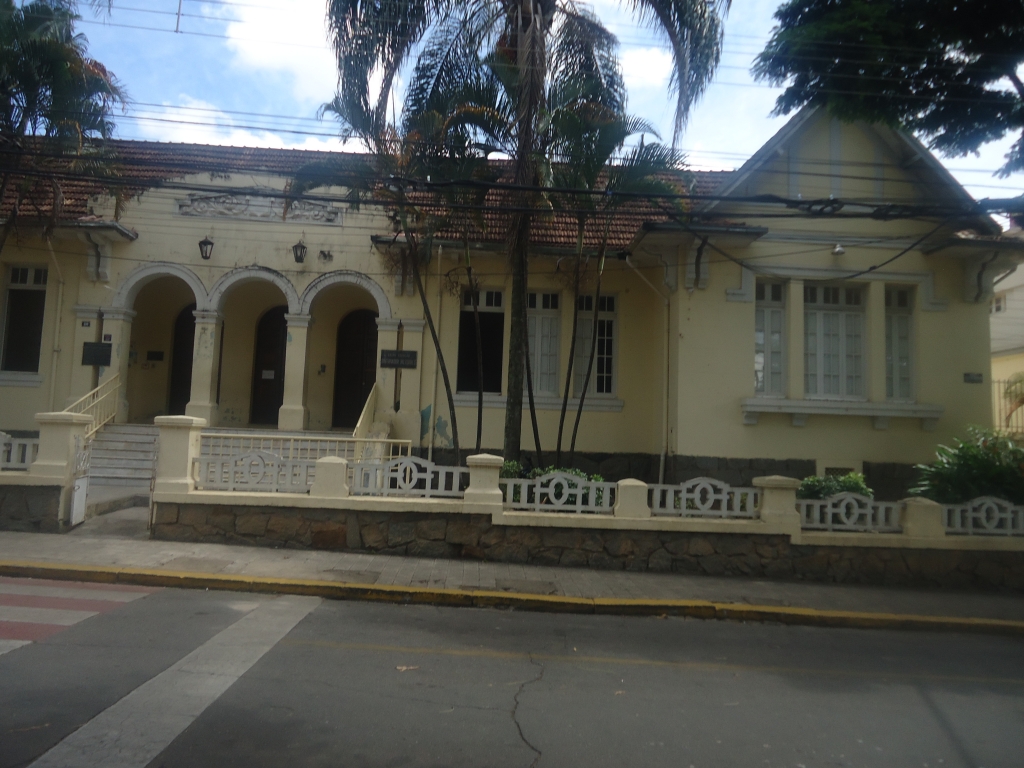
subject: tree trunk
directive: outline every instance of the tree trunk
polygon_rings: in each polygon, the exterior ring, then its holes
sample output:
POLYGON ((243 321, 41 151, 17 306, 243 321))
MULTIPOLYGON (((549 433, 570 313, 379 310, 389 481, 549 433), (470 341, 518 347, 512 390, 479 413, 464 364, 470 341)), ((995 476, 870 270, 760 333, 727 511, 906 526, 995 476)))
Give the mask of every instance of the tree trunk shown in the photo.
POLYGON ((598 266, 594 300, 591 345, 588 364, 579 400, 570 446, 569 463, 570 467, 574 462, 575 450, 578 430, 596 355, 596 347, 598 332, 599 308, 605 253, 605 244, 602 243, 598 266))
POLYGON ((574 268, 573 285, 573 296, 571 308, 572 314, 572 328, 566 373, 566 379, 559 420, 555 463, 556 467, 562 467, 562 439, 568 401, 571 389, 575 350, 578 332, 578 305, 580 282, 580 275, 584 237, 584 229, 581 224, 578 231, 577 250, 574 268))
MULTIPOLYGON (((525 371, 530 413, 538 467, 543 467, 544 463, 537 420, 532 381, 532 366, 530 358, 530 353, 528 329, 528 304, 524 301, 522 310, 524 327, 526 331, 524 338, 524 351, 525 371)), ((527 273, 528 265, 525 259, 522 266, 524 273, 527 273)), ((528 274, 524 274, 522 281, 524 285, 528 284, 528 274)))
POLYGON ((455 452, 455 466, 461 466, 461 457, 456 414, 451 383, 447 368, 423 285, 420 269, 417 249, 412 246, 410 254, 417 291, 420 297, 426 321, 429 329, 444 382, 452 427, 452 436, 455 452))
POLYGON ((510 325, 506 406, 503 453, 506 461, 520 461, 520 444, 522 425, 522 406, 524 379, 524 347, 526 331, 522 308, 525 302, 525 289, 521 264, 525 259, 529 243, 530 221, 528 214, 520 213, 511 250, 512 279, 510 325))

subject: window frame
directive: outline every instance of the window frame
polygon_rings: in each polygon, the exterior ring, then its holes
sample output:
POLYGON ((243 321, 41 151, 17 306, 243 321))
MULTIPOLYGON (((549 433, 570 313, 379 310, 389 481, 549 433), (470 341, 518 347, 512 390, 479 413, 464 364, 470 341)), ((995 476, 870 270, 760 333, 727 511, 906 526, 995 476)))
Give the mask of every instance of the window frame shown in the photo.
POLYGON ((48 265, 9 263, 4 265, 2 302, 0 302, 0 378, 41 376, 43 335, 46 319, 48 284, 48 265), (6 367, 7 347, 8 316, 10 309, 10 295, 13 290, 26 291, 37 291, 43 294, 43 306, 39 326, 39 352, 35 370, 29 371, 14 370, 6 367), (14 274, 16 270, 26 270, 26 283, 14 282, 14 274), (42 278, 40 283, 39 278, 41 272, 42 278))
POLYGON ((914 322, 915 292, 912 287, 901 285, 885 285, 885 332, 886 346, 885 350, 886 366, 886 401, 897 402, 915 402, 916 392, 916 383, 914 359, 915 347, 914 322), (891 318, 906 317, 907 396, 896 396, 896 381, 892 356, 895 322, 890 322, 891 318), (907 292, 906 306, 899 306, 898 292, 907 292))
POLYGON ((754 397, 781 398, 786 397, 787 381, 787 364, 788 358, 786 324, 786 302, 787 284, 783 281, 766 281, 758 280, 755 289, 754 358, 754 397), (757 339, 759 320, 762 327, 761 334, 767 333, 764 329, 768 327, 768 319, 774 316, 779 318, 779 385, 777 389, 769 389, 767 375, 765 341, 761 342, 763 360, 761 371, 762 388, 758 389, 757 368, 758 343, 757 339))
MULTIPOLYGON (((493 314, 502 316, 501 350, 499 356, 500 371, 498 377, 500 387, 496 390, 483 389, 485 397, 504 394, 506 384, 504 363, 505 353, 505 336, 508 331, 505 318, 506 312, 503 290, 481 287, 478 291, 478 302, 477 311, 482 314, 493 314)), ((459 374, 461 355, 461 323, 463 312, 472 316, 473 310, 471 295, 471 289, 467 286, 462 286, 459 291, 460 301, 459 316, 460 328, 456 338, 455 394, 478 394, 478 388, 466 389, 459 388, 459 374)), ((475 348, 475 339, 473 344, 475 348)))
MULTIPOLYGON (((611 311, 599 309, 598 322, 611 320, 612 324, 610 372, 611 384, 609 391, 597 392, 599 358, 595 356, 595 364, 586 398, 600 398, 615 399, 618 395, 618 369, 619 347, 621 330, 618 316, 619 298, 617 293, 601 294, 601 299, 606 305, 612 307, 611 311)), ((592 328, 589 333, 583 333, 583 326, 591 323, 594 315, 593 306, 594 294, 579 295, 576 309, 578 317, 578 325, 573 377, 574 378, 572 390, 574 398, 578 400, 581 396, 581 386, 586 373, 586 366, 589 356, 589 343, 593 333, 592 328), (589 303, 589 309, 579 309, 589 303)))
POLYGON ((533 381, 534 394, 552 395, 557 396, 561 394, 560 387, 561 367, 560 363, 561 341, 561 292, 557 291, 529 290, 527 294, 527 332, 529 343, 530 364, 533 381), (552 336, 554 343, 554 371, 545 375, 553 377, 553 386, 549 390, 541 387, 541 374, 542 353, 536 331, 544 318, 553 319, 555 327, 552 336))
POLYGON ((863 284, 852 283, 809 282, 804 284, 804 395, 806 399, 827 400, 866 401, 868 366, 866 298, 868 294, 863 284), (824 360, 826 353, 825 315, 837 315, 839 328, 836 334, 839 345, 838 355, 839 365, 837 374, 827 374, 824 369, 824 360), (856 317, 859 325, 857 336, 860 348, 853 353, 849 348, 851 333, 849 322, 852 317, 856 317), (826 376, 838 377, 839 392, 823 392, 827 388, 826 376), (849 359, 854 353, 859 359, 859 370, 853 375, 849 369, 849 359), (849 388, 849 378, 855 374, 859 380, 860 391, 850 393, 849 388), (815 391, 811 391, 809 384, 813 378, 807 363, 812 353, 815 359, 815 371, 813 375, 815 391), (814 321, 815 350, 810 352, 809 333, 812 316, 814 321), (850 303, 851 294, 858 297, 857 302, 850 303))

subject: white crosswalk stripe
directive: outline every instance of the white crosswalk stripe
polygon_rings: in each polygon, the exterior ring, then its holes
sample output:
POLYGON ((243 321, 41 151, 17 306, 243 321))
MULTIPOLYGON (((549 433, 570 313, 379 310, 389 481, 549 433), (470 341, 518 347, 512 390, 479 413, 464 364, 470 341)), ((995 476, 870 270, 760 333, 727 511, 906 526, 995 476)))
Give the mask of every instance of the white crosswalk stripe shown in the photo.
POLYGON ((97 612, 76 610, 17 606, 8 606, 0 605, 0 621, 33 623, 66 626, 71 626, 87 618, 97 615, 97 612))

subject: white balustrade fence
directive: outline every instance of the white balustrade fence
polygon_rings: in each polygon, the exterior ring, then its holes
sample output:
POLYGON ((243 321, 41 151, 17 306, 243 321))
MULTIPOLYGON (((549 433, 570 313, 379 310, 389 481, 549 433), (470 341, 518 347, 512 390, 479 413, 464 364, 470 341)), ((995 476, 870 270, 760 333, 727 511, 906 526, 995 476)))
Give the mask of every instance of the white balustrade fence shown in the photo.
POLYGON ((802 529, 809 530, 843 531, 860 532, 901 532, 900 513, 902 506, 901 502, 879 502, 865 496, 853 493, 842 493, 823 500, 797 499, 797 509, 800 514, 802 529))
POLYGON ((616 483, 593 481, 565 473, 556 472, 531 479, 503 479, 499 481, 503 490, 505 507, 510 509, 553 512, 613 514, 616 490, 616 483))
POLYGON ((653 516, 666 516, 720 518, 755 518, 759 516, 760 492, 753 488, 735 488, 725 483, 706 477, 699 477, 676 485, 650 484, 648 498, 653 516))
POLYGON ((351 465, 350 494, 362 496, 410 496, 424 498, 462 498, 469 481, 469 470, 465 468, 436 465, 432 462, 414 457, 407 456, 384 462, 358 462, 351 465))
POLYGON ((200 456, 224 458, 252 453, 270 453, 285 461, 313 461, 328 456, 336 456, 350 460, 360 460, 370 455, 385 461, 393 458, 410 455, 412 442, 408 440, 310 436, 283 436, 270 433, 219 432, 205 430, 201 435, 200 456))
POLYGON ((22 438, 12 437, 4 433, 0 433, 0 469, 7 470, 27 470, 37 456, 39 448, 39 438, 22 438))
POLYGON ((204 490, 307 493, 315 477, 316 459, 288 459, 272 453, 263 451, 253 451, 236 456, 201 456, 194 459, 193 464, 197 489, 204 490))
POLYGON ((945 506, 945 519, 947 534, 956 535, 1003 535, 1007 536, 1024 535, 1024 506, 1016 505, 996 497, 979 497, 963 504, 945 506))

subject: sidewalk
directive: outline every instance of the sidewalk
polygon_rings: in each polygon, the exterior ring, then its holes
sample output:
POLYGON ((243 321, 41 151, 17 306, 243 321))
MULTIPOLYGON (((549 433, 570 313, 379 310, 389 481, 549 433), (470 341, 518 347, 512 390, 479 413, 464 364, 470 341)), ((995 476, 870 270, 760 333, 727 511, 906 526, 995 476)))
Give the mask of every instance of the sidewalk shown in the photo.
POLYGON ((425 559, 357 553, 275 549, 148 540, 145 526, 149 509, 133 508, 93 518, 67 535, 0 532, 0 574, 132 583, 313 594, 333 597, 458 605, 478 605, 539 610, 659 615, 668 613, 710 618, 781 621, 798 624, 944 629, 1024 634, 1024 596, 1016 594, 935 591, 674 574, 640 573, 523 565, 465 560, 425 559))

